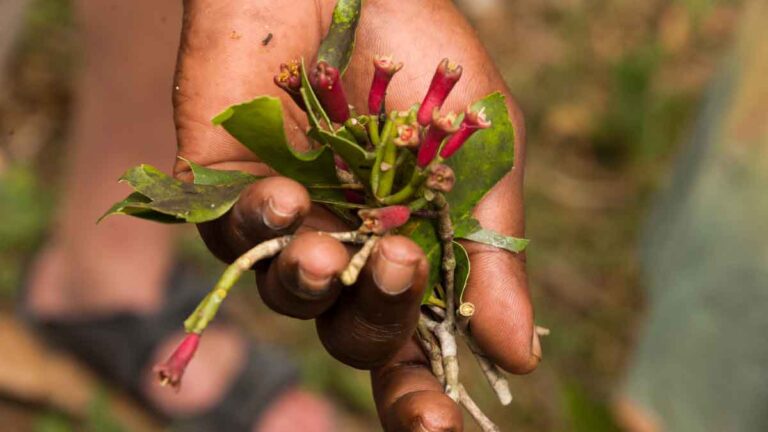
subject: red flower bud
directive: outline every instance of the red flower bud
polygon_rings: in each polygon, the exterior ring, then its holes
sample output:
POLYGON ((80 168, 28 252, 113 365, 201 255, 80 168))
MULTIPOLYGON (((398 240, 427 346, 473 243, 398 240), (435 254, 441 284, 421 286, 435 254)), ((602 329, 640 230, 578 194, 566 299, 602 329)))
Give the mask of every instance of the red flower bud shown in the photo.
POLYGON ((373 62, 375 69, 368 99, 369 113, 374 115, 379 113, 383 107, 387 88, 394 74, 403 67, 403 62, 395 63, 391 56, 383 56, 375 55, 373 62))
POLYGON ((341 84, 339 70, 325 62, 321 60, 315 67, 309 77, 310 83, 319 101, 332 121, 338 123, 344 123, 350 116, 350 110, 344 90, 341 84))
POLYGON ((435 157, 444 138, 448 135, 457 131, 457 127, 453 125, 456 119, 455 113, 451 113, 442 117, 436 107, 433 112, 432 122, 428 129, 425 137, 419 149, 417 157, 417 165, 422 168, 426 167, 435 157))
POLYGON ((418 121, 423 127, 429 124, 432 113, 435 108, 440 108, 456 83, 460 79, 462 72, 462 66, 451 63, 447 58, 441 61, 437 68, 432 80, 428 91, 419 109, 417 116, 418 121))
POLYGON ((363 209, 358 212, 359 217, 363 220, 361 231, 380 235, 384 234, 388 231, 399 227, 405 224, 410 219, 410 210, 407 206, 401 205, 395 205, 386 207, 370 209, 363 209))
POLYGON ((286 64, 284 63, 280 65, 280 73, 274 77, 274 83, 279 87, 285 91, 302 110, 306 110, 303 99, 300 92, 301 85, 300 64, 297 60, 293 60, 286 64))
POLYGON ((457 132, 449 138, 440 153, 441 157, 445 159, 450 157, 461 148, 461 147, 473 133, 480 129, 488 128, 492 125, 485 115, 484 108, 478 111, 473 111, 468 107, 464 118, 457 132))
POLYGON ((447 193, 452 189, 455 183, 455 175, 452 169, 448 166, 444 164, 437 164, 431 167, 430 167, 426 183, 426 187, 433 190, 447 193))
POLYGON ((397 146, 411 148, 417 148, 420 142, 419 129, 419 124, 415 123, 410 125, 406 124, 397 126, 397 135, 392 142, 397 146))
POLYGON ((163 386, 170 384, 177 392, 180 387, 181 380, 187 366, 193 357, 199 345, 200 335, 193 333, 188 333, 184 339, 168 359, 163 363, 154 366, 153 371, 158 377, 163 386))

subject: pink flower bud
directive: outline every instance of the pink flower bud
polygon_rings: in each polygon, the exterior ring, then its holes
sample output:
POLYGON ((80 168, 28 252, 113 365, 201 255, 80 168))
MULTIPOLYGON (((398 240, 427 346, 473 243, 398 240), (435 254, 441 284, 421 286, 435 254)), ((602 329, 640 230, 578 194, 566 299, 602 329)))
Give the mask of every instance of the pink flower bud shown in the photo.
POLYGON ((417 148, 420 142, 419 129, 419 125, 416 123, 410 125, 406 124, 397 126, 397 135, 392 142, 397 146, 411 148, 417 148))
POLYGON ((431 167, 430 167, 426 183, 426 187, 433 190, 447 193, 452 189, 455 183, 455 175, 452 169, 448 166, 444 164, 437 164, 431 167))
POLYGON ((468 139, 473 133, 480 129, 489 128, 492 124, 487 118, 484 112, 484 108, 478 111, 473 111, 468 107, 464 118, 457 132, 449 138, 440 153, 441 157, 445 159, 451 157, 468 139))
POLYGON ((432 80, 428 91, 419 109, 417 116, 418 121, 423 127, 429 124, 432 113, 435 108, 440 108, 456 83, 460 79, 462 72, 462 67, 456 64, 450 63, 447 58, 441 61, 437 68, 432 80))
POLYGON ((379 113, 383 107, 385 97, 388 86, 394 74, 403 67, 403 62, 395 63, 391 56, 382 56, 376 55, 373 62, 375 70, 374 71, 373 79, 369 93, 368 103, 369 107, 369 113, 374 115, 379 113))
POLYGON ((187 366, 193 357, 199 345, 200 335, 193 333, 188 333, 184 339, 168 359, 163 363, 154 366, 153 372, 156 373, 162 385, 171 385, 177 392, 180 387, 182 377, 187 366))
POLYGON ((426 167, 435 157, 444 138, 448 135, 457 131, 457 127, 452 124, 456 121, 455 113, 450 113, 444 117, 440 115, 438 108, 433 110, 432 122, 428 129, 425 137, 419 149, 417 157, 417 165, 422 168, 426 167))
POLYGON ((279 87, 285 91, 302 110, 305 110, 305 106, 300 91, 301 85, 300 64, 297 60, 293 60, 286 64, 284 63, 280 65, 280 72, 274 78, 274 83, 279 87))
POLYGON ((309 77, 310 82, 315 93, 318 99, 332 121, 338 123, 344 123, 350 116, 350 111, 346 96, 340 80, 340 74, 338 69, 321 60, 317 64, 309 77))
POLYGON ((410 210, 407 206, 401 205, 395 205, 386 207, 370 209, 363 209, 358 212, 359 217, 363 220, 361 231, 380 235, 384 234, 388 231, 399 227, 405 224, 410 219, 410 210))

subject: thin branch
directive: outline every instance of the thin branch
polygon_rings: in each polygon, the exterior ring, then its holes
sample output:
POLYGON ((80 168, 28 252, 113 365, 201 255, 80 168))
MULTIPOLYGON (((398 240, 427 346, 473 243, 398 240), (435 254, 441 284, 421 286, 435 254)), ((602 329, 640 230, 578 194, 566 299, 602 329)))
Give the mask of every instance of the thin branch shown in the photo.
POLYGON ((460 326, 458 328, 459 332, 463 337, 466 344, 470 349, 474 355, 484 375, 496 394, 501 404, 505 406, 510 404, 513 399, 508 381, 498 366, 493 361, 488 358, 479 346, 466 327, 460 326))
POLYGON ((445 291, 446 315, 444 320, 434 332, 440 342, 446 376, 446 392, 453 400, 458 400, 459 396, 458 388, 459 382, 459 368, 455 335, 456 331, 455 288, 455 272, 456 262, 453 249, 454 232, 450 216, 450 210, 448 202, 443 194, 437 193, 434 198, 434 202, 438 208, 439 213, 438 224, 438 231, 442 246, 443 255, 442 259, 443 281, 445 291))
POLYGON ((341 274, 340 279, 343 284, 347 286, 351 286, 356 282, 361 271, 368 259, 375 245, 381 237, 373 235, 364 244, 362 248, 355 254, 341 274))
MULTIPOLYGON (((227 296, 231 289, 239 279, 243 273, 251 269, 258 261, 273 257, 289 244, 294 235, 285 235, 260 243, 244 253, 228 266, 213 288, 200 303, 184 323, 187 332, 199 334, 203 332, 216 315, 221 304, 227 296)), ((370 237, 356 231, 348 232, 322 233, 345 243, 364 244, 370 237)))
POLYGON ((463 385, 459 384, 459 401, 470 414, 472 416, 483 432, 501 432, 498 426, 493 423, 483 412, 467 392, 463 385))

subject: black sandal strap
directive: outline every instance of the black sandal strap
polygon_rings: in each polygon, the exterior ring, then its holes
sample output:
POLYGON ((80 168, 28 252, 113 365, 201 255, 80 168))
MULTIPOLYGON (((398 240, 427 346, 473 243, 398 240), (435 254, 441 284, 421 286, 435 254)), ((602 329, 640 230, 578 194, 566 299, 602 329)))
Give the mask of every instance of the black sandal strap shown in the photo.
MULTIPOLYGON (((142 315, 123 313, 77 319, 53 320, 40 320, 22 307, 21 313, 27 321, 52 343, 74 354, 101 374, 129 391, 155 413, 162 416, 145 398, 140 388, 143 374, 156 347, 171 334, 180 330, 184 319, 191 313, 208 290, 208 280, 187 266, 177 265, 168 280, 165 303, 157 313, 142 315)), ((222 400, 208 413, 182 420, 182 431, 249 431, 263 410, 284 387, 296 383, 298 376, 297 369, 289 359, 274 349, 250 344, 249 355, 241 374, 235 381, 222 400)))
POLYGON ((39 320, 29 313, 25 313, 27 320, 53 344, 74 354, 97 371, 138 396, 142 372, 150 360, 155 347, 171 334, 180 330, 183 321, 194 309, 207 290, 199 277, 195 277, 194 272, 182 266, 176 266, 169 279, 164 304, 157 313, 142 315, 131 313, 119 313, 101 316, 89 316, 83 319, 69 318, 58 320, 39 320))

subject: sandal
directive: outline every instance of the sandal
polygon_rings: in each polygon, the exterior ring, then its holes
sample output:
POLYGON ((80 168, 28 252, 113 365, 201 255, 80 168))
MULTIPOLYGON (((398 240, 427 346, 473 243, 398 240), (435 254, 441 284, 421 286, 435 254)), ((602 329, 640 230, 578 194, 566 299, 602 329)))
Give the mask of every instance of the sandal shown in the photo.
POLYGON ((248 356, 239 374, 217 405, 206 412, 189 417, 171 417, 162 413, 148 401, 141 391, 141 376, 148 366, 156 347, 179 329, 182 322, 195 308, 208 289, 201 277, 185 266, 177 265, 170 276, 164 304, 157 313, 149 314, 121 313, 74 320, 40 320, 27 308, 23 289, 21 293, 20 313, 26 322, 52 344, 72 353, 103 376, 127 390, 153 413, 172 422, 175 430, 187 432, 207 432, 218 430, 230 432, 251 431, 257 420, 269 404, 281 393, 289 387, 296 385, 298 378, 298 369, 285 355, 268 346, 249 343, 248 356))

